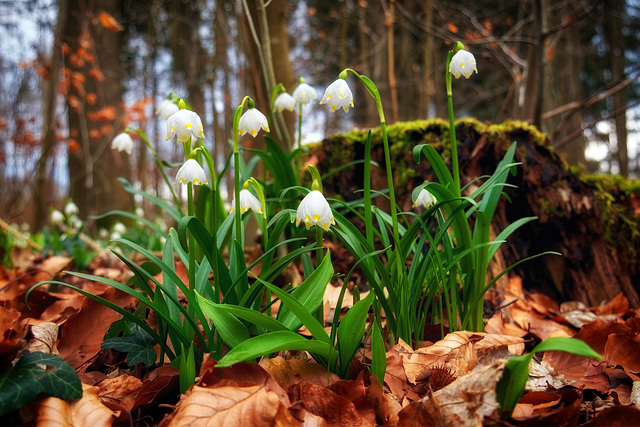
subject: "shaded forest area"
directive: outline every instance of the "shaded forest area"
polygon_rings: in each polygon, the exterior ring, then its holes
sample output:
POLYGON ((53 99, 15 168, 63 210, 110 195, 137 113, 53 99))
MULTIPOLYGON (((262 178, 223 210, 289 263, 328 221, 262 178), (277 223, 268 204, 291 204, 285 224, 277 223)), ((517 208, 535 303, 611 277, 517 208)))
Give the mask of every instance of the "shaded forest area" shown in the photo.
MULTIPOLYGON (((638 148, 633 146, 637 128, 639 8, 635 1, 582 1, 474 2, 466 5, 440 1, 268 1, 225 1, 150 2, 61 0, 57 2, 32 1, 0 4, 4 39, 9 41, 0 55, 2 77, 0 123, 3 192, 0 196, 0 216, 8 223, 26 223, 38 231, 46 222, 50 207, 61 209, 67 196, 78 205, 83 220, 112 208, 128 209, 141 204, 124 193, 116 179, 125 176, 137 187, 166 197, 163 184, 143 143, 138 144, 130 156, 109 149, 110 141, 128 125, 145 130, 161 157, 177 160, 177 149, 164 141, 164 124, 154 117, 154 109, 171 91, 186 99, 204 118, 206 141, 222 162, 228 156, 232 109, 246 93, 252 95, 259 109, 268 110, 272 87, 281 82, 291 92, 300 76, 319 90, 347 66, 371 77, 378 85, 391 122, 447 116, 442 57, 454 40, 460 40, 479 57, 481 77, 456 88, 455 107, 460 114, 495 123, 514 118, 535 124, 549 136, 550 143, 571 164, 592 172, 603 171, 638 176, 638 148), (586 160, 584 151, 588 146, 605 148, 602 161, 586 160)), ((375 106, 365 98, 364 88, 356 88, 358 103, 347 121, 341 121, 314 106, 304 108, 303 139, 311 142, 333 132, 374 125, 375 106)), ((292 114, 277 115, 276 135, 284 146, 291 146, 296 124, 292 114)), ((143 206, 151 218, 155 213, 153 205, 143 206)), ((90 220, 88 228, 96 232, 97 226, 90 220)))

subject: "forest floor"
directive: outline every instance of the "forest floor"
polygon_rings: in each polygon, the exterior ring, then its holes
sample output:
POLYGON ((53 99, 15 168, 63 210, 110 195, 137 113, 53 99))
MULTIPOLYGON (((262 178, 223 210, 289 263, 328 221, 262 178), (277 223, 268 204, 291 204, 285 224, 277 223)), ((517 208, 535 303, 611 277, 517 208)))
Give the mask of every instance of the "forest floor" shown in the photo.
MULTIPOLYGON (((30 310, 25 304, 25 293, 36 283, 51 279, 66 281, 105 298, 122 307, 134 309, 137 301, 115 289, 61 273, 70 267, 71 258, 53 256, 44 259, 30 255, 16 261, 15 269, 0 269, 0 351, 4 370, 26 350, 58 354, 76 370, 82 382, 83 398, 70 402, 42 394, 29 405, 0 417, 0 424, 119 425, 249 425, 253 427, 277 425, 447 425, 639 425, 640 413, 640 310, 631 308, 623 294, 597 307, 588 307, 576 302, 559 303, 541 293, 524 291, 517 275, 487 294, 488 319, 484 333, 458 331, 441 338, 441 325, 434 325, 415 349, 403 342, 387 349, 387 368, 383 386, 366 368, 371 356, 368 347, 361 351, 352 365, 350 380, 341 380, 302 352, 285 352, 253 364, 243 364, 217 369, 213 360, 206 356, 194 386, 180 395, 178 370, 167 365, 146 368, 139 363, 131 370, 125 362, 126 354, 100 348, 105 332, 121 315, 71 290, 38 288, 29 298, 30 310), (529 351, 542 340, 557 336, 580 338, 603 356, 601 360, 589 359, 562 352, 547 352, 533 358, 526 390, 509 419, 499 418, 495 388, 509 357, 529 351)), ((89 273, 125 282, 130 271, 107 256, 99 256, 91 264, 89 273)), ((329 286, 325 296, 325 312, 328 319, 341 287, 329 286)))

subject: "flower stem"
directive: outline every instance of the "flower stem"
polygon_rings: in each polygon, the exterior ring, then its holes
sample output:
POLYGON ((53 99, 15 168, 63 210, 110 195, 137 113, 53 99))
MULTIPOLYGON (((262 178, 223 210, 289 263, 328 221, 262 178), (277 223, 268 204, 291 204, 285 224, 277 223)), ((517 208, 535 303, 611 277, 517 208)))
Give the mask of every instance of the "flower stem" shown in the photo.
POLYGON ((453 190, 456 197, 460 197, 461 193, 460 180, 460 174, 458 161, 457 144, 455 129, 452 95, 452 75, 449 71, 449 67, 451 59, 454 54, 453 50, 448 53, 446 65, 446 84, 447 98, 449 122, 449 136, 451 147, 452 173, 454 178, 454 184, 455 188, 453 190))

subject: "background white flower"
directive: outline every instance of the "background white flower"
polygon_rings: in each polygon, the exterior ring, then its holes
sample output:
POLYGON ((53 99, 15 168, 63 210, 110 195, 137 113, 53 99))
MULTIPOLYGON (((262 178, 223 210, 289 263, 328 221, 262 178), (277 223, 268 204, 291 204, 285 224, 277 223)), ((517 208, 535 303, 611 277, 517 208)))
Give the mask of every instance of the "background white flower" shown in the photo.
POLYGON ((339 78, 327 87, 319 104, 327 104, 332 112, 343 108, 345 112, 349 112, 349 107, 353 107, 353 95, 346 81, 346 80, 339 78))
POLYGON ((289 93, 283 92, 277 96, 274 102, 274 110, 281 112, 285 109, 290 111, 294 111, 295 106, 296 102, 294 98, 289 93))
MULTIPOLYGON (((250 191, 246 189, 242 189, 239 193, 240 207, 240 211, 242 214, 250 209, 257 213, 262 213, 261 204, 258 198, 253 195, 250 191)), ((235 208, 235 198, 234 198, 231 205, 231 212, 234 212, 235 208)))
POLYGON ((429 208, 434 205, 437 201, 435 197, 429 192, 425 189, 422 189, 419 194, 415 202, 414 203, 414 207, 423 206, 428 209, 429 208))
POLYGON ((165 99, 160 103, 155 112, 157 116, 163 119, 168 119, 172 115, 179 111, 179 107, 173 102, 167 99, 165 99))
POLYGON ((50 214, 50 219, 53 224, 58 224, 64 221, 65 217, 63 213, 58 210, 52 210, 50 214))
POLYGON ((66 204, 63 210, 65 214, 65 215, 70 216, 79 213, 79 209, 77 205, 73 202, 71 201, 66 204))
POLYGON ((329 230, 330 225, 335 225, 335 220, 328 202, 324 196, 320 191, 314 190, 307 194, 298 207, 296 215, 296 225, 299 227, 300 223, 304 223, 307 229, 314 225, 322 227, 325 231, 329 230))
POLYGON ((175 178, 174 183, 180 182, 181 183, 186 184, 190 182, 196 185, 202 185, 207 183, 206 175, 204 170, 196 160, 192 159, 188 159, 181 167, 178 171, 175 178))
POLYGON ((183 109, 176 112, 167 119, 167 130, 166 141, 176 136, 176 142, 183 143, 188 141, 191 136, 196 139, 201 138, 205 138, 203 131, 203 127, 201 119, 195 112, 183 109))
POLYGON ((476 61, 474 56, 471 52, 461 49, 453 56, 450 62, 449 71, 457 80, 462 74, 468 79, 474 71, 478 73, 476 66, 476 61))
POLYGON ((310 102, 315 101, 317 97, 315 90, 309 85, 303 82, 298 85, 294 91, 292 95, 294 99, 297 103, 305 105, 310 102))
POLYGON ((131 137, 128 133, 121 133, 116 136, 113 140, 111 144, 111 148, 116 150, 120 152, 125 152, 131 155, 133 146, 133 141, 131 137))
POLYGON ((254 108, 250 108, 243 114, 239 120, 238 127, 239 134, 242 136, 246 133, 250 133, 254 138, 261 129, 263 129, 267 132, 271 131, 269 129, 267 118, 258 110, 254 108))

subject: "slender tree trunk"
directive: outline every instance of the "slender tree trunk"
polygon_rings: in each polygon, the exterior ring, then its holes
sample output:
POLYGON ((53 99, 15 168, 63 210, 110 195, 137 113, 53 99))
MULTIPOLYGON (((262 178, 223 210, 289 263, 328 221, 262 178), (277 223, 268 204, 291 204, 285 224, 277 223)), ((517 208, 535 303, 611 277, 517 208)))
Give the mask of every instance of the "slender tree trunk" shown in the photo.
POLYGON ((65 27, 68 13, 68 0, 60 0, 58 12, 58 20, 54 38, 52 56, 50 77, 48 81, 43 83, 46 87, 44 91, 45 104, 43 120, 42 141, 42 151, 37 164, 35 198, 34 202, 35 206, 34 222, 33 227, 34 231, 41 230, 47 216, 47 208, 51 205, 51 201, 48 196, 47 185, 47 167, 50 162, 51 155, 55 146, 57 126, 57 105, 59 81, 59 74, 62 58, 62 53, 61 34, 65 27))
MULTIPOLYGON (((625 4, 624 0, 609 0, 604 2, 605 8, 605 34, 609 47, 609 60, 611 71, 611 81, 623 80, 625 74, 624 69, 625 64, 622 28, 623 24, 622 20, 625 4)), ((627 178, 629 174, 628 165, 627 130, 626 125, 626 114, 622 113, 615 116, 615 122, 617 146, 617 151, 616 155, 619 166, 619 174, 627 178)), ((628 102, 627 90, 623 89, 616 92, 612 95, 613 106, 612 110, 615 111, 624 108, 628 102)))
POLYGON ((391 115, 393 122, 397 122, 399 120, 398 101, 396 85, 395 59, 394 46, 394 40, 395 4, 395 0, 390 0, 386 17, 385 18, 385 24, 387 27, 387 50, 388 72, 389 89, 391 101, 391 115))

